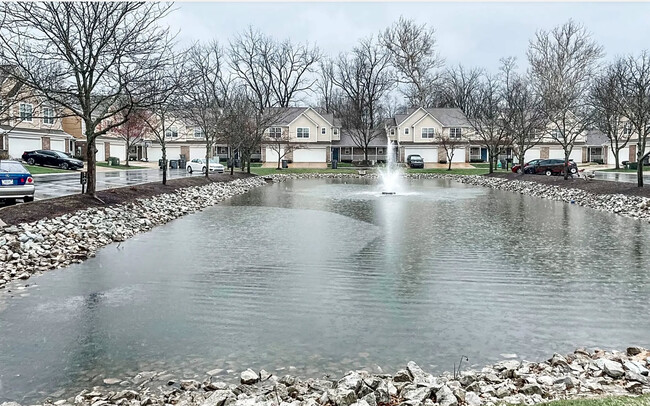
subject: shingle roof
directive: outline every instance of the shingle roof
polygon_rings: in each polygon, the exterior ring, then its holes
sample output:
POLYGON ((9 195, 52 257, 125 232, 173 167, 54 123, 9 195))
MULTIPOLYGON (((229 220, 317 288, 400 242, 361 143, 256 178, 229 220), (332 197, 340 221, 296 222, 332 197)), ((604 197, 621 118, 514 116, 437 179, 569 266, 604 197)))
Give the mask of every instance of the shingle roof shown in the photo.
POLYGON ((15 127, 7 125, 0 125, 0 129, 4 132, 10 132, 8 131, 16 132, 29 133, 33 133, 41 135, 58 135, 72 137, 71 135, 66 132, 61 130, 49 129, 39 129, 29 128, 15 127))
POLYGON ((274 124, 280 126, 287 126, 297 118, 302 113, 308 109, 305 107, 289 107, 283 108, 279 107, 269 108, 269 114, 273 115, 278 114, 278 118, 274 124))
MULTIPOLYGON (((427 108, 426 111, 430 114, 444 126, 446 127, 459 126, 471 126, 461 109, 457 108, 427 108)), ((395 123, 397 126, 414 113, 417 109, 412 108, 407 110, 407 114, 395 114, 395 123)))
MULTIPOLYGON (((350 130, 342 129, 341 132, 340 142, 333 142, 332 146, 353 147, 357 146, 354 140, 350 130)), ((387 145, 387 137, 385 131, 378 129, 374 131, 376 131, 379 133, 369 144, 370 147, 382 147, 387 145)))
POLYGON ((608 144, 609 140, 606 134, 601 131, 597 129, 593 129, 587 131, 585 138, 585 144, 599 146, 603 145, 608 144))

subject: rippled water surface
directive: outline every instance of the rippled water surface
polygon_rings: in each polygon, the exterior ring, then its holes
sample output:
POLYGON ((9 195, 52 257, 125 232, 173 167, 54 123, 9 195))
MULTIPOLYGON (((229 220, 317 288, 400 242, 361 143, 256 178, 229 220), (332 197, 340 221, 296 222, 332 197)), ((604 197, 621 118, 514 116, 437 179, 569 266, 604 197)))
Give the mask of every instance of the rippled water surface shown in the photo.
POLYGON ((0 400, 34 401, 64 388, 66 395, 101 382, 102 378, 132 376, 143 370, 167 370, 179 376, 202 376, 212 368, 232 369, 231 376, 248 367, 311 376, 338 375, 353 367, 393 372, 412 359, 433 372, 449 371, 463 354, 476 366, 497 360, 505 353, 514 353, 521 358, 534 359, 584 346, 620 348, 630 344, 650 345, 650 246, 647 242, 648 224, 566 204, 439 180, 411 180, 404 195, 382 196, 375 185, 363 181, 303 180, 264 186, 217 206, 170 223, 121 244, 107 247, 85 263, 30 279, 27 290, 0 293, 0 400))

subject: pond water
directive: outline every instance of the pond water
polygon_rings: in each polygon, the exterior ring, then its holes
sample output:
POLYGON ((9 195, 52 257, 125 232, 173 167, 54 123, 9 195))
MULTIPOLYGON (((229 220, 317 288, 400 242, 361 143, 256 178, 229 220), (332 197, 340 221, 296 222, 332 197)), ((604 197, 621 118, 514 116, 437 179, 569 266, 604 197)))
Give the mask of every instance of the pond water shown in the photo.
POLYGON ((111 377, 129 377, 146 370, 166 370, 179 376, 203 376, 213 368, 231 369, 230 378, 247 367, 306 376, 340 375, 350 369, 394 372, 412 359, 431 372, 451 371, 462 354, 476 367, 498 360, 506 353, 533 360, 585 346, 620 349, 633 344, 650 346, 650 245, 635 238, 648 232, 648 224, 567 204, 441 180, 409 180, 404 195, 382 196, 371 180, 292 180, 259 188, 204 211, 174 221, 118 245, 107 246, 87 262, 32 278, 26 290, 0 293, 0 400, 28 401, 41 399, 62 388, 67 396, 111 377))

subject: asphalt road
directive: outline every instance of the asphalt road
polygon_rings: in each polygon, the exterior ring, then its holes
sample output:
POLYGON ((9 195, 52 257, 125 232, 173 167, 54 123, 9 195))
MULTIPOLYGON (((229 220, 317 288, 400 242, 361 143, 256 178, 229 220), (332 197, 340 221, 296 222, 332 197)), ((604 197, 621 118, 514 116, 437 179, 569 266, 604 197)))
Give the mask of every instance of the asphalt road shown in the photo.
MULTIPOLYGON (((80 174, 77 170, 68 174, 54 174, 38 175, 34 176, 35 184, 36 188, 35 193, 35 200, 39 200, 67 195, 81 193, 80 174)), ((97 173, 97 190, 102 190, 119 187, 151 182, 162 181, 162 171, 158 169, 145 169, 141 170, 121 170, 97 173)), ((190 176, 201 176, 201 174, 190 175, 183 169, 170 169, 168 172, 168 179, 190 176)))

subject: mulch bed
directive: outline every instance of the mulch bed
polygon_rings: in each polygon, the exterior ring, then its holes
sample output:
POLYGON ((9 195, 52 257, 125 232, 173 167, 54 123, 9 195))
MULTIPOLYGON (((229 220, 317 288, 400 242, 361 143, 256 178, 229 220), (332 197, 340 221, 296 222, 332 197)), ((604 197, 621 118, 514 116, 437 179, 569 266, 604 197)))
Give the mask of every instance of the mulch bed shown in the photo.
POLYGON ((233 176, 229 174, 211 174, 209 180, 203 176, 169 179, 166 186, 159 182, 148 183, 98 191, 96 194, 105 204, 87 195, 76 194, 22 204, 18 204, 0 208, 0 220, 9 225, 31 222, 46 218, 52 218, 91 207, 102 207, 111 206, 142 198, 146 198, 175 191, 182 188, 204 185, 211 182, 227 182, 235 179, 256 176, 236 171, 233 176))
POLYGON ((593 179, 588 181, 582 178, 570 178, 566 180, 561 176, 526 175, 511 173, 495 173, 487 176, 505 178, 509 180, 515 180, 530 181, 542 184, 558 186, 559 187, 580 189, 595 194, 620 194, 644 197, 650 198, 650 187, 645 186, 640 188, 634 183, 629 183, 612 181, 596 180, 593 179))

